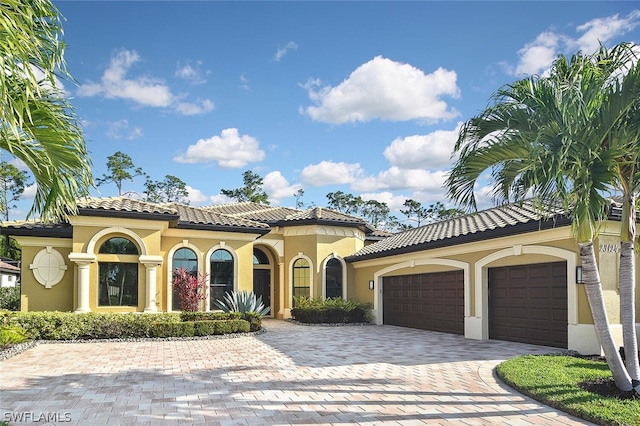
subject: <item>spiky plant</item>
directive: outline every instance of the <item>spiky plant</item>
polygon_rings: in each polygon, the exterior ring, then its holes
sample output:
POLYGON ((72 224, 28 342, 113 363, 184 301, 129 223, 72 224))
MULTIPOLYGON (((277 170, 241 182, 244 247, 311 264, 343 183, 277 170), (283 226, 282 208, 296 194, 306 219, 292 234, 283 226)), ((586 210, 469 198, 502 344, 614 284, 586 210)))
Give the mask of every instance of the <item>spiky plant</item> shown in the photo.
POLYGON ((226 292, 222 300, 217 300, 214 302, 215 306, 225 312, 240 312, 244 317, 247 312, 255 312, 262 316, 267 315, 270 311, 270 307, 264 306, 261 296, 257 297, 254 293, 244 290, 240 291, 226 292))

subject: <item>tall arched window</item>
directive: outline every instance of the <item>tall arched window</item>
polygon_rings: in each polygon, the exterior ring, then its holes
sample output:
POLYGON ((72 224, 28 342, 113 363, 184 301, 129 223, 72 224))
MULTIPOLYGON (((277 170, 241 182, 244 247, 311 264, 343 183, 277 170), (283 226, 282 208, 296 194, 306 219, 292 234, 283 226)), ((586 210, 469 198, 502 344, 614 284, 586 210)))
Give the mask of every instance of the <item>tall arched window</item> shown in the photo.
MULTIPOLYGON (((184 248, 177 249, 173 256, 172 263, 174 274, 177 269, 184 269, 189 272, 193 276, 197 276, 198 272, 198 264, 196 255, 194 251, 188 248, 184 248)), ((173 288, 172 297, 172 309, 177 310, 181 309, 180 298, 179 294, 173 288)), ((172 279, 173 281, 173 274, 172 279)))
POLYGON ((98 306, 138 306, 138 258, 139 252, 137 246, 131 241, 123 237, 113 237, 104 242, 100 247, 98 253, 99 288, 98 295, 98 306))
POLYGON ((234 279, 234 268, 233 257, 227 250, 219 249, 212 253, 210 261, 210 268, 211 272, 210 279, 210 308, 215 309, 215 300, 223 299, 225 292, 232 292, 234 289, 233 277, 234 279))
MULTIPOLYGON (((293 281, 293 297, 301 296, 310 297, 310 286, 311 278, 310 274, 311 272, 309 262, 305 259, 301 258, 296 260, 293 264, 293 269, 292 273, 293 281)), ((295 302, 293 302, 291 306, 295 306, 295 302)))
POLYGON ((337 259, 333 258, 326 263, 325 286, 325 296, 327 299, 332 298, 343 298, 343 274, 341 262, 337 259))

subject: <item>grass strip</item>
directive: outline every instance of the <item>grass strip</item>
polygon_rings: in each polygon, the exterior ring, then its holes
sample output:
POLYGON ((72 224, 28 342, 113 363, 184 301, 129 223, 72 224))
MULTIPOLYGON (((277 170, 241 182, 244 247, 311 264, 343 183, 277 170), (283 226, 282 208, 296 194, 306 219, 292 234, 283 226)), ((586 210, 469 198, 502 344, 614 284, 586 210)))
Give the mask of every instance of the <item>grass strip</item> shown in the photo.
POLYGON ((545 404, 600 425, 619 425, 636 426, 640 425, 640 399, 621 399, 613 395, 603 395, 582 389, 580 383, 603 382, 611 380, 612 376, 607 364, 603 361, 564 355, 526 355, 503 362, 497 368, 497 374, 506 383, 521 392, 545 404))

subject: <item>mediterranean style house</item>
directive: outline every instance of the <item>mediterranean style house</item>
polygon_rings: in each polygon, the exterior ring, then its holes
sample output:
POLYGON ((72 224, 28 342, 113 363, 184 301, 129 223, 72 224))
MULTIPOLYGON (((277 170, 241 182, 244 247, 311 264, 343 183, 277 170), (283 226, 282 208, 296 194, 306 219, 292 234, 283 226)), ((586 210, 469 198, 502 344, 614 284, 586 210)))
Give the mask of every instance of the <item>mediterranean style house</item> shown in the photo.
MULTIPOLYGON (((172 276, 177 267, 206 276, 209 291, 202 309, 216 309, 212 302, 231 290, 250 290, 261 296, 275 319, 289 318, 295 295, 323 298, 339 297, 372 303, 375 323, 460 334, 472 339, 499 339, 566 348, 585 354, 601 353, 582 282, 578 251, 568 219, 559 211, 541 217, 529 202, 502 206, 394 234, 377 231, 362 219, 319 207, 306 210, 242 203, 197 208, 180 204, 155 204, 121 197, 79 200, 77 213, 63 223, 12 222, 3 224, 0 233, 14 237, 22 247, 21 306, 24 311, 50 310, 84 312, 163 312, 180 310, 177 297, 172 288, 172 276)), ((596 245, 608 312, 614 334, 621 344, 618 285, 619 218, 612 206, 610 220, 603 223, 596 245)))

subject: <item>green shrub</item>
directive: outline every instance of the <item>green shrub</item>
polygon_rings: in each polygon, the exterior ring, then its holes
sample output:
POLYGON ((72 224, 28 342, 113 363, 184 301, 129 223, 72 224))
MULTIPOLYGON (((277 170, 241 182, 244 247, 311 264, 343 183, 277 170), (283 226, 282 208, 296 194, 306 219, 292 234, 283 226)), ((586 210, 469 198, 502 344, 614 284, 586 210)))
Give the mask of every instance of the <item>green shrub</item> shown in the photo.
POLYGON ((320 299, 313 299, 305 297, 294 297, 295 306, 291 311, 292 318, 299 322, 308 323, 363 323, 371 321, 371 303, 359 302, 337 298, 328 299, 324 300, 320 299))
POLYGON ((12 345, 25 342, 29 340, 29 338, 25 333, 23 329, 18 325, 16 323, 11 312, 7 311, 2 311, 0 314, 0 349, 8 347, 12 345))
POLYGON ((238 319, 232 320, 210 320, 186 321, 177 323, 173 322, 157 322, 152 325, 151 337, 186 337, 199 336, 216 335, 249 332, 251 326, 247 321, 238 319))
POLYGON ((230 320, 241 319, 242 315, 240 312, 181 312, 180 317, 181 321, 195 321, 218 320, 230 320))
POLYGON ((141 313, 76 313, 51 311, 53 312, 18 312, 13 315, 17 325, 22 327, 30 338, 41 340, 66 340, 89 339, 132 338, 150 337, 152 324, 159 321, 166 322, 180 322, 179 314, 173 313, 145 314, 141 313))
POLYGON ((171 337, 193 337, 195 332, 194 327, 195 322, 191 321, 186 322, 156 322, 151 325, 151 337, 158 337, 162 338, 171 337))
POLYGON ((243 318, 244 320, 249 322, 250 326, 250 331, 257 331, 261 329, 262 327, 262 315, 256 312, 248 312, 244 314, 243 318))
POLYGON ((0 287, 0 310, 20 311, 20 301, 21 297, 20 290, 20 286, 14 287, 0 287))

